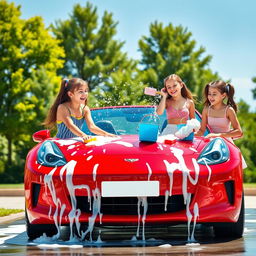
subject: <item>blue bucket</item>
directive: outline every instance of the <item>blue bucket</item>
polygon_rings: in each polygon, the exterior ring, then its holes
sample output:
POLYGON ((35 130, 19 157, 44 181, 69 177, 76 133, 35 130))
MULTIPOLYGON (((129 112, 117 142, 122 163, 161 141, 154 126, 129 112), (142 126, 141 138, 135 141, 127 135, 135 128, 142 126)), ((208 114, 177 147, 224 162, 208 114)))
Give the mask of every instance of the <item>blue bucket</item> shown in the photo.
MULTIPOLYGON (((194 136, 194 132, 191 132, 188 136, 180 140, 190 141, 193 141, 194 136)), ((178 130, 187 125, 185 124, 179 124, 177 125, 178 129, 178 130)))
POLYGON ((139 140, 141 141, 152 142, 156 142, 157 140, 159 128, 159 125, 155 124, 144 123, 140 123, 139 126, 139 140))

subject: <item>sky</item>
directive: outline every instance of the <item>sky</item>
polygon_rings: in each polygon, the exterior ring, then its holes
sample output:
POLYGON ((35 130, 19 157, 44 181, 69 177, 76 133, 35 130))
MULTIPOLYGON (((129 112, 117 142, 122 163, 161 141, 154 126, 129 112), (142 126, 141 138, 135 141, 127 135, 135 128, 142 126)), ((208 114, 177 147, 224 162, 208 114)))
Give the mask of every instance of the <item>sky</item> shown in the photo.
MULTIPOLYGON (((143 35, 149 36, 149 28, 150 24, 156 21, 161 22, 166 26, 171 23, 175 26, 181 25, 192 33, 192 39, 197 42, 197 49, 202 45, 206 50, 206 54, 213 56, 209 66, 213 72, 218 72, 224 81, 230 80, 235 87, 236 92, 235 97, 236 102, 242 99, 248 103, 252 111, 256 111, 256 100, 253 99, 251 90, 256 87, 251 79, 256 76, 256 20, 255 16, 256 8, 256 0, 138 0, 89 0, 96 8, 100 19, 105 11, 112 12, 114 21, 118 22, 116 39, 126 42, 123 48, 130 58, 139 59, 138 42, 143 35)), ((68 19, 73 9, 73 5, 77 3, 85 7, 87 1, 77 0, 45 0, 41 1, 31 0, 9 0, 17 5, 21 5, 22 18, 26 19, 35 16, 42 16, 46 25, 47 26, 56 21, 68 19)))

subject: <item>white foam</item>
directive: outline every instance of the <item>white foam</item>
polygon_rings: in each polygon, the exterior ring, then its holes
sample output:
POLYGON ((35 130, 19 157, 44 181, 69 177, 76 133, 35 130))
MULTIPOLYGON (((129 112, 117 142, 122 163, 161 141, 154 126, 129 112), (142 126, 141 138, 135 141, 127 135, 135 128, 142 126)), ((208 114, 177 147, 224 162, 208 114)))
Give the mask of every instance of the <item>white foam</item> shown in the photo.
POLYGON ((25 231, 26 229, 27 228, 23 225, 10 225, 12 226, 8 226, 7 228, 0 228, 0 233, 2 237, 2 235, 5 236, 3 235, 13 234, 17 234, 25 231))
POLYGON ((59 140, 55 140, 53 141, 57 143, 61 146, 68 145, 71 145, 78 142, 79 141, 83 141, 81 140, 83 139, 78 137, 76 140, 72 139, 67 139, 59 140))
POLYGON ((92 159, 93 158, 92 154, 91 156, 88 156, 86 160, 88 161, 92 159))
POLYGON ((71 153, 71 156, 75 155, 77 152, 78 151, 75 151, 71 153))
POLYGON ((200 243, 187 243, 186 246, 192 246, 190 247, 196 246, 200 246, 200 243))
POLYGON ((87 143, 86 142, 86 146, 93 146, 91 145, 97 146, 101 146, 106 144, 113 143, 113 141, 120 140, 120 137, 119 136, 115 137, 110 137, 98 136, 97 135, 96 140, 91 141, 87 143))
POLYGON ((198 181, 200 169, 200 167, 197 162, 196 159, 192 158, 192 162, 194 167, 195 174, 195 178, 193 178, 190 174, 191 171, 187 168, 183 155, 183 150, 173 147, 169 148, 173 154, 177 159, 178 163, 174 162, 170 163, 166 160, 164 160, 164 161, 168 175, 169 175, 170 189, 169 193, 165 192, 165 212, 167 207, 168 197, 172 195, 173 177, 174 172, 177 170, 182 171, 182 190, 184 201, 185 206, 186 204, 186 213, 188 221, 187 225, 188 227, 188 240, 189 242, 193 242, 195 241, 194 234, 196 223, 196 221, 199 216, 199 210, 198 205, 195 201, 193 212, 193 216, 189 208, 190 207, 191 195, 187 190, 187 185, 188 179, 194 185, 196 185, 198 181), (190 231, 190 224, 193 218, 194 215, 194 220, 192 234, 190 231))
POLYGON ((138 215, 138 220, 137 233, 137 237, 139 237, 140 221, 140 217, 142 222, 142 240, 145 241, 145 224, 146 216, 148 208, 148 206, 147 197, 138 197, 137 209, 138 215), (142 217, 141 219, 140 209, 140 204, 143 208, 143 213, 142 217))
POLYGON ((55 244, 40 244, 36 246, 42 249, 52 248, 50 249, 54 248, 74 248, 72 249, 79 248, 83 248, 83 245, 71 245, 55 244))
POLYGON ((134 235, 133 237, 132 235, 131 241, 137 241, 137 237, 134 235))
POLYGON ((191 147, 189 147, 190 150, 196 152, 198 152, 195 148, 191 147))
POLYGON ((186 125, 179 129, 175 134, 175 136, 176 136, 180 139, 182 139, 188 136, 189 136, 190 133, 194 131, 198 131, 200 128, 200 122, 196 119, 190 119, 192 120, 187 120, 187 121, 186 125))
POLYGON ((101 196, 100 192, 98 188, 97 188, 91 192, 93 192, 93 199, 94 197, 93 204, 93 211, 91 216, 89 217, 88 222, 88 227, 86 231, 85 232, 81 232, 81 239, 83 240, 88 233, 90 233, 90 241, 92 241, 92 233, 94 226, 96 218, 99 214, 100 220, 102 217, 102 215, 100 211, 101 205, 101 196))
POLYGON ((113 143, 125 146, 126 147, 133 147, 133 144, 131 143, 120 141, 114 141, 116 142, 111 142, 113 143))
POLYGON ((96 181, 97 169, 99 165, 100 164, 95 164, 93 168, 93 180, 96 181))
MULTIPOLYGON (((44 177, 45 189, 46 196, 47 194, 47 186, 50 191, 53 202, 54 203, 56 208, 53 217, 55 225, 57 229, 57 233, 55 236, 55 238, 58 238, 60 235, 60 226, 59 222, 57 218, 59 207, 61 206, 61 202, 59 198, 57 198, 54 183, 52 178, 54 174, 57 169, 57 167, 55 167, 48 175, 47 173, 44 177)), ((52 210, 52 208, 50 207, 48 215, 49 216, 52 210)), ((67 164, 62 168, 63 169, 67 164)))
POLYGON ((160 144, 158 144, 158 148, 161 150, 164 150, 163 146, 160 144))
POLYGON ((147 162, 146 165, 148 169, 148 179, 149 181, 152 174, 152 170, 149 164, 147 162))
POLYGON ((169 248, 173 246, 170 244, 162 244, 164 245, 160 245, 157 247, 164 248, 169 248))
POLYGON ((67 150, 68 150, 72 149, 76 147, 76 145, 71 145, 69 146, 68 146, 67 150))
POLYGON ((209 173, 208 176, 208 181, 210 181, 211 176, 212 172, 211 168, 210 168, 205 159, 206 158, 201 159, 203 160, 207 168, 209 173))

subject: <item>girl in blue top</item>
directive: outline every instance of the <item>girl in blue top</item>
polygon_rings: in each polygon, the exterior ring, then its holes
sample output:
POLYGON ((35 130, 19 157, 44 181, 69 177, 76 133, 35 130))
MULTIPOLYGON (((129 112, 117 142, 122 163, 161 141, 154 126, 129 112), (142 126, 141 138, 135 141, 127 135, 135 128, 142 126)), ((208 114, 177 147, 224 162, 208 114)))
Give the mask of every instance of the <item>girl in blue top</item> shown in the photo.
POLYGON ((117 136, 101 129, 95 125, 92 119, 90 110, 87 104, 88 94, 89 88, 87 82, 79 78, 74 78, 70 79, 63 79, 61 83, 61 87, 59 92, 52 106, 49 111, 44 123, 47 126, 52 127, 57 123, 57 133, 56 137, 63 139, 75 137, 82 137, 84 141, 88 140, 90 137, 81 130, 84 120, 85 120, 89 130, 93 133, 98 135, 107 136, 117 136))

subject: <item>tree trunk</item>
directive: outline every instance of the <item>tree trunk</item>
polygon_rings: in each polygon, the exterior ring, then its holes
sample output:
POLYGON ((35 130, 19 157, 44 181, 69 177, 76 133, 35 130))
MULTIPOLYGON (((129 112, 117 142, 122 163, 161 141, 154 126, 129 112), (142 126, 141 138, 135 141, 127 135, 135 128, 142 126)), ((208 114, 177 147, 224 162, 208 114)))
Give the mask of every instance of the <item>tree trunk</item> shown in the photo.
POLYGON ((11 138, 7 138, 8 142, 8 165, 11 166, 12 164, 12 139, 11 138))

